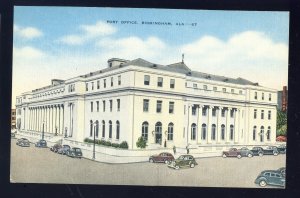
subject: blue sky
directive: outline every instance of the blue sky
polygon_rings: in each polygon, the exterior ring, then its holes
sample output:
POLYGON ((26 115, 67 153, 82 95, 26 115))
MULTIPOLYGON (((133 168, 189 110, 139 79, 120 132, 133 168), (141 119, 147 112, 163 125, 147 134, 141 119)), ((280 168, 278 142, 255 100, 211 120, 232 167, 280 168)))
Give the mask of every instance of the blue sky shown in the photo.
POLYGON ((153 9, 101 8, 55 7, 14 7, 14 51, 13 74, 13 97, 25 91, 49 84, 52 78, 60 78, 65 79, 104 68, 108 58, 116 57, 127 59, 143 58, 159 64, 169 64, 181 61, 181 54, 185 52, 185 63, 194 70, 232 77, 242 77, 257 82, 265 86, 278 89, 287 84, 289 12, 224 11, 153 9), (172 26, 156 25, 141 25, 142 21, 172 22, 172 26), (187 25, 183 26, 176 26, 175 23, 197 23, 196 26, 187 25), (138 24, 120 24, 121 21, 137 21, 138 24), (119 24, 107 24, 106 20, 117 20, 119 24), (38 73, 38 78, 31 78, 38 73), (264 74, 269 74, 268 79, 264 74), (24 87, 25 81, 28 86, 24 87))

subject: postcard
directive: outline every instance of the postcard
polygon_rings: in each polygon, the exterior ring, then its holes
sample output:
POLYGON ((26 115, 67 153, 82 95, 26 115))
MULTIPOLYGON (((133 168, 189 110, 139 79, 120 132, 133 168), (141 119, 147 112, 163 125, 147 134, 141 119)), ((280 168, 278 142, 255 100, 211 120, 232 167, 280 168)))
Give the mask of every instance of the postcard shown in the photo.
POLYGON ((12 119, 11 144, 11 164, 10 171, 11 183, 47 183, 70 184, 164 186, 267 188, 285 188, 286 147, 288 79, 289 12, 263 11, 190 10, 176 9, 89 7, 58 7, 14 6, 13 54, 12 119))

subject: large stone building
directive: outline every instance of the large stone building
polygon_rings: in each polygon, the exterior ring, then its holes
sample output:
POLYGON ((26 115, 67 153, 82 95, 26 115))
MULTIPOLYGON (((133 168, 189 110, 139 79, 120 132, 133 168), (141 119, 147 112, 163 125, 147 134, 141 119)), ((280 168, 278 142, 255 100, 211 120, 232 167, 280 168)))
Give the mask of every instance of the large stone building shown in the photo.
POLYGON ((166 147, 170 148, 174 146, 183 148, 188 145, 195 146, 208 146, 212 147, 226 145, 262 145, 275 143, 276 134, 277 90, 267 88, 241 78, 234 79, 190 70, 183 62, 167 65, 154 64, 140 58, 131 61, 113 58, 108 61, 107 68, 65 80, 53 80, 51 85, 26 92, 17 97, 16 107, 17 111, 18 128, 20 132, 29 131, 40 134, 44 129, 45 134, 83 142, 85 138, 92 138, 95 132, 96 139, 101 139, 115 143, 126 141, 130 149, 135 149, 138 138, 142 136, 147 140, 148 149, 166 147))

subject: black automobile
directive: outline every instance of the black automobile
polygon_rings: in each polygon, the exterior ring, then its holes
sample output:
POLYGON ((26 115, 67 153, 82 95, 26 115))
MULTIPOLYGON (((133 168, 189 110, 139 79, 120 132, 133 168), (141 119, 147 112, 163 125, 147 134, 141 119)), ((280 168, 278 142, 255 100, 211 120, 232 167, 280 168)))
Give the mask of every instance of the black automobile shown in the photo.
POLYGON ((245 147, 243 147, 239 149, 240 153, 242 157, 247 157, 251 158, 253 156, 253 152, 247 148, 245 147))
POLYGON ((58 143, 56 144, 55 144, 49 149, 54 152, 58 152, 58 148, 59 150, 62 146, 62 145, 58 143))
POLYGON ((261 147, 254 147, 250 150, 253 154, 253 156, 263 156, 264 152, 263 154, 263 148, 261 147))
POLYGON ((260 185, 258 186, 264 187, 268 185, 272 185, 284 187, 285 185, 285 175, 281 174, 278 170, 264 170, 266 171, 262 171, 257 177, 254 183, 260 185))
POLYGON ((47 146, 47 142, 44 140, 39 140, 39 141, 35 143, 35 147, 44 148, 48 147, 47 146))
POLYGON ((21 138, 17 140, 16 145, 23 147, 30 147, 30 143, 28 139, 25 138, 21 138))
POLYGON ((263 155, 273 155, 277 156, 279 153, 279 152, 276 146, 268 146, 267 148, 263 149, 263 155))
POLYGON ((66 152, 66 155, 70 157, 81 158, 82 156, 82 152, 80 148, 74 147, 70 149, 66 152))
POLYGON ((57 153, 65 155, 71 148, 69 145, 62 145, 62 147, 58 149, 57 153))
POLYGON ((277 147, 278 152, 282 154, 285 154, 286 152, 286 145, 281 145, 277 147))

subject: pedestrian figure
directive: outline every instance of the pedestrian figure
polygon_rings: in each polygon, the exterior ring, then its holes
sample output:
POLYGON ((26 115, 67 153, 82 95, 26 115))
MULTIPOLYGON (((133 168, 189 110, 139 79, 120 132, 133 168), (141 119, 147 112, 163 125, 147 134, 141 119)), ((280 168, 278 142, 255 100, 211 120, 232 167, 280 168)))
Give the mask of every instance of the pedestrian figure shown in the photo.
POLYGON ((186 146, 187 154, 189 154, 189 150, 188 146, 186 146))
POLYGON ((174 144, 173 149, 174 156, 176 153, 176 148, 174 144))
POLYGON ((165 139, 164 143, 164 147, 166 147, 166 143, 167 144, 165 139))

